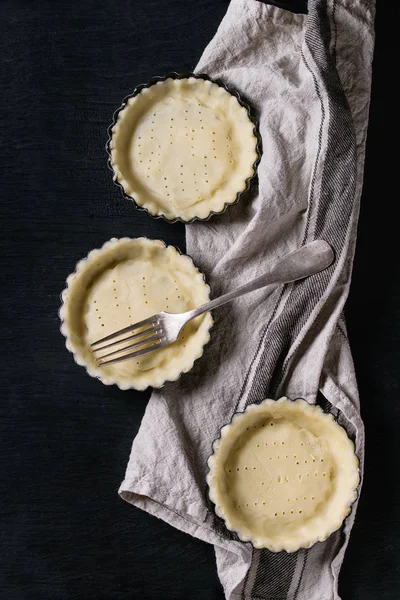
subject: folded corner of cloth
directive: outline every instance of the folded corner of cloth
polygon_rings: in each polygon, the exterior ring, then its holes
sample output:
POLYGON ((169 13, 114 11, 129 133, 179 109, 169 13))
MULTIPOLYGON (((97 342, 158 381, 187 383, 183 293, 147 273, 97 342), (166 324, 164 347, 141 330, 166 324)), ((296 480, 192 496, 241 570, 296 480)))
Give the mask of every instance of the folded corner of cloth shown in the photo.
POLYGON ((229 208, 215 227, 209 222, 186 225, 187 251, 203 268, 212 286, 215 281, 221 291, 245 283, 283 254, 313 239, 326 239, 335 250, 335 263, 328 269, 297 284, 260 292, 215 313, 216 323, 211 340, 203 356, 188 375, 152 394, 138 434, 133 442, 130 459, 120 493, 123 498, 180 529, 215 545, 218 573, 227 598, 262 599, 323 600, 338 599, 338 575, 354 519, 357 501, 340 530, 308 549, 292 553, 255 550, 228 532, 207 499, 206 474, 213 441, 235 412, 244 410, 249 404, 283 395, 321 403, 332 412, 354 442, 362 474, 364 439, 355 374, 342 313, 349 289, 363 176, 374 41, 374 5, 373 1, 309 0, 308 15, 294 13, 254 0, 232 0, 224 19, 197 66, 197 71, 220 79, 244 96, 256 112, 263 143, 263 154, 258 170, 258 187, 252 186, 245 201, 229 208))

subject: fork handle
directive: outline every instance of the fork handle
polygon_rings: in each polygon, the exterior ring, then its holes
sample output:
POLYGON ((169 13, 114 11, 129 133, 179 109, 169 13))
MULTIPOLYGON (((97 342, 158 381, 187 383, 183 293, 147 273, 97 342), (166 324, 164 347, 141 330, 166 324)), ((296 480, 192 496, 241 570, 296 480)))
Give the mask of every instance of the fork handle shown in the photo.
POLYGON ((270 284, 283 284, 299 280, 317 273, 331 265, 334 259, 334 253, 330 245, 326 242, 322 240, 317 240, 305 245, 284 257, 275 264, 266 273, 235 290, 227 293, 192 310, 186 313, 187 321, 191 320, 202 314, 227 303, 241 296, 270 284))

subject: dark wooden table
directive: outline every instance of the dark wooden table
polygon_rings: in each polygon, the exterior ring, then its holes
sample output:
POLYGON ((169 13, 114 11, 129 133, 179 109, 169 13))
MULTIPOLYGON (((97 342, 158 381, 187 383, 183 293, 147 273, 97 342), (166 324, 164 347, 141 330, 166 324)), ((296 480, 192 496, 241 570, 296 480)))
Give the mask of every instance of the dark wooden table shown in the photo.
MULTIPOLYGON (((217 578, 212 548, 125 504, 116 494, 149 394, 121 391, 89 378, 66 352, 58 321, 59 294, 76 261, 111 237, 147 235, 185 248, 183 226, 169 225, 134 209, 113 185, 105 154, 106 129, 123 96, 155 74, 192 69, 225 13, 228 0, 102 0, 37 0, 3 0, 0 5, 1 213, 0 235, 1 285, 1 330, 0 473, 2 477, 0 520, 0 597, 5 600, 222 599, 223 595, 217 578)), ((397 28, 400 8, 379 5, 377 16, 377 38, 367 160, 354 277, 347 309, 348 326, 357 370, 367 434, 366 475, 358 515, 339 583, 343 600, 397 600, 400 596, 400 527, 399 452, 400 402, 399 391, 400 279, 397 262, 398 226, 395 216, 399 191, 393 189, 398 168, 388 144, 397 127, 398 100, 389 75, 398 72, 397 28)))

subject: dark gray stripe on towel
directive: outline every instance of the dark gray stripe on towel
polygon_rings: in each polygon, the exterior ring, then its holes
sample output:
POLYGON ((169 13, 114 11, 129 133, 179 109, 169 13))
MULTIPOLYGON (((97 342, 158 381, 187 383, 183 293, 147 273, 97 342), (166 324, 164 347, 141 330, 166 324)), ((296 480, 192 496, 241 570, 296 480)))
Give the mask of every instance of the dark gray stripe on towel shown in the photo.
MULTIPOLYGON (((327 270, 295 285, 283 311, 268 328, 262 341, 263 351, 259 356, 258 364, 246 404, 261 402, 266 397, 272 397, 285 371, 290 350, 308 320, 315 305, 322 297, 343 251, 349 227, 351 228, 356 178, 356 148, 354 128, 350 109, 337 72, 334 59, 329 52, 331 33, 326 1, 321 0, 309 1, 309 13, 305 40, 305 44, 319 73, 314 73, 303 54, 303 60, 314 81, 316 93, 321 100, 322 116, 320 135, 324 126, 325 116, 319 82, 323 85, 328 101, 328 137, 319 198, 309 198, 309 211, 304 242, 308 234, 311 215, 315 218, 315 238, 323 238, 333 246, 336 256, 335 263, 327 270)), ((290 554, 282 553, 275 554, 263 549, 258 558, 258 566, 252 589, 247 591, 245 585, 243 591, 243 598, 287 598, 291 585, 299 553, 290 554)), ((293 600, 297 598, 306 564, 307 553, 302 552, 303 564, 293 600)), ((315 179, 310 189, 313 195, 315 179)), ((316 162, 320 158, 317 152, 316 162)))
POLYGON ((258 567, 253 587, 253 594, 262 598, 286 598, 290 588, 297 561, 297 553, 290 554, 285 552, 275 553, 265 549, 260 551, 258 567))

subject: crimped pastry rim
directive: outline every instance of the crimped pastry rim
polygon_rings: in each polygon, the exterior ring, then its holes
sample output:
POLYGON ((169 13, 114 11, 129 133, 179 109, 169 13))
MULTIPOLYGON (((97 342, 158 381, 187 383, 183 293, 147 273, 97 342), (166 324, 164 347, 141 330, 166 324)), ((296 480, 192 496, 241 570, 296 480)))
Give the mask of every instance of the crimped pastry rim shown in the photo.
POLYGON ((292 400, 284 396, 277 400, 267 399, 259 404, 249 404, 243 412, 236 412, 229 423, 221 428, 219 437, 212 443, 212 453, 206 461, 209 469, 206 478, 208 489, 208 495, 214 507, 215 512, 224 522, 227 529, 236 534, 240 541, 250 543, 256 549, 267 549, 273 552, 285 551, 291 553, 303 548, 308 549, 316 543, 325 541, 329 536, 340 528, 352 509, 358 497, 361 478, 358 458, 355 452, 354 444, 347 435, 345 429, 337 423, 332 414, 324 412, 320 406, 312 404, 301 398, 292 400), (353 449, 352 455, 354 460, 353 471, 354 480, 347 498, 344 503, 343 511, 340 518, 333 522, 322 532, 318 535, 311 536, 304 544, 285 542, 279 543, 263 542, 256 538, 241 531, 237 526, 233 526, 224 508, 224 502, 220 500, 222 495, 214 483, 215 471, 218 464, 218 453, 221 444, 235 424, 246 419, 249 414, 258 412, 262 415, 264 407, 280 404, 288 403, 297 404, 311 414, 317 415, 321 418, 335 422, 336 426, 341 429, 346 436, 353 449))
POLYGON ((201 346, 201 350, 194 356, 192 361, 187 364, 184 369, 177 369, 171 375, 156 382, 149 382, 140 386, 136 386, 129 381, 121 381, 117 378, 105 375, 100 369, 89 363, 82 355, 79 349, 72 343, 70 334, 72 330, 68 319, 67 310, 68 301, 73 282, 76 276, 101 256, 101 254, 121 244, 144 241, 146 243, 156 243, 166 248, 173 248, 179 256, 183 256, 189 259, 194 269, 201 275, 202 279, 210 294, 211 292, 209 284, 207 283, 204 275, 196 266, 192 258, 188 255, 183 253, 175 246, 166 244, 163 240, 146 238, 146 236, 142 236, 135 238, 126 237, 120 238, 112 238, 104 243, 100 248, 93 249, 82 259, 77 262, 74 271, 66 278, 66 286, 60 295, 61 305, 59 309, 58 314, 60 321, 60 332, 64 336, 66 348, 73 356, 74 361, 79 365, 84 367, 86 371, 90 376, 98 379, 105 385, 117 385, 121 390, 132 389, 143 391, 149 388, 159 389, 163 387, 165 383, 178 380, 182 374, 189 372, 193 367, 195 361, 203 355, 205 346, 207 345, 210 339, 210 330, 213 325, 213 320, 210 312, 204 316, 210 321, 208 326, 204 332, 204 338, 201 346))
POLYGON ((108 136, 106 144, 106 151, 108 155, 107 165, 113 174, 113 181, 119 188, 123 197, 132 202, 137 209, 144 211, 154 218, 160 218, 169 223, 173 223, 180 222, 185 224, 189 224, 196 221, 205 222, 215 215, 220 215, 226 212, 228 207, 238 203, 243 194, 247 192, 257 175, 257 170, 262 154, 262 141, 257 121, 252 113, 252 109, 237 91, 230 88, 221 79, 214 79, 206 74, 197 74, 190 72, 179 73, 175 72, 170 72, 163 76, 155 76, 146 83, 136 86, 132 93, 128 95, 124 98, 120 107, 114 112, 112 122, 107 130, 108 136), (178 216, 172 219, 159 212, 153 212, 147 207, 140 204, 136 198, 127 193, 116 172, 113 165, 112 150, 113 133, 116 126, 117 126, 120 113, 125 109, 130 99, 135 97, 144 89, 169 79, 190 79, 188 78, 202 79, 216 84, 224 89, 238 101, 239 105, 245 108, 248 118, 253 125, 253 134, 256 139, 255 151, 256 153, 256 159, 252 165, 253 171, 252 175, 244 179, 245 186, 242 190, 237 192, 236 197, 231 201, 225 203, 220 211, 214 211, 212 209, 206 217, 195 217, 188 219, 178 216))

